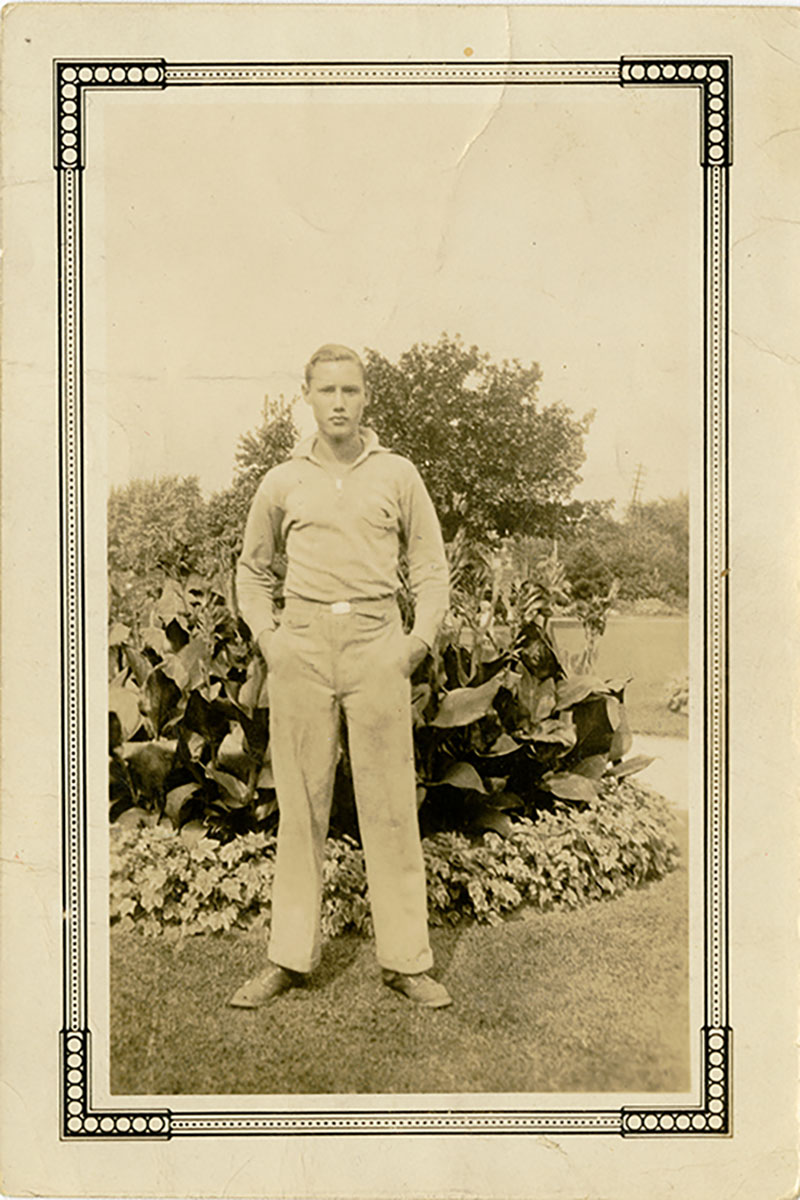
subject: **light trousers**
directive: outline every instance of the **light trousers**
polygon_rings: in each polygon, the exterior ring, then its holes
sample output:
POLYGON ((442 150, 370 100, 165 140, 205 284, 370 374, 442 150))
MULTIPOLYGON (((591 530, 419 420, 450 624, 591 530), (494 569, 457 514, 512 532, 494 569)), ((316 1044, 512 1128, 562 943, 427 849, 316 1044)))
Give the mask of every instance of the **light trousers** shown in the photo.
POLYGON ((406 672, 406 648, 399 612, 395 600, 354 602, 349 612, 333 612, 329 606, 309 601, 287 599, 281 624, 268 649, 271 760, 280 807, 269 954, 270 961, 295 971, 310 972, 319 961, 322 875, 338 751, 340 712, 345 714, 355 796, 366 867, 378 962, 387 969, 410 974, 427 970, 433 963, 428 936, 425 870, 418 827, 409 681, 406 672))

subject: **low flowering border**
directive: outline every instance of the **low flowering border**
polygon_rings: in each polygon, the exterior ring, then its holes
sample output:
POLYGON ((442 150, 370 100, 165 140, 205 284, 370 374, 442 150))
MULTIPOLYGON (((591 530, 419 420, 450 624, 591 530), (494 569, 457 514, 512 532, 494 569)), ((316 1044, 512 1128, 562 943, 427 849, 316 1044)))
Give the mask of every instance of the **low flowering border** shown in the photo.
MULTIPOLYGON (((455 923, 465 917, 493 924, 523 905, 544 911, 560 907, 575 908, 590 901, 615 897, 627 889, 666 876, 678 862, 678 849, 671 832, 672 808, 662 796, 641 784, 626 780, 604 783, 601 797, 581 810, 565 805, 534 820, 520 819, 507 837, 490 831, 475 839, 459 833, 437 833, 423 840, 431 924, 455 923)), ((276 837, 252 832, 222 844, 206 837, 194 839, 175 833, 169 823, 138 828, 111 827, 111 922, 121 927, 171 938, 264 926, 269 923, 276 837)), ((353 839, 328 839, 323 879, 322 931, 328 938, 350 931, 372 934, 363 852, 353 839)))

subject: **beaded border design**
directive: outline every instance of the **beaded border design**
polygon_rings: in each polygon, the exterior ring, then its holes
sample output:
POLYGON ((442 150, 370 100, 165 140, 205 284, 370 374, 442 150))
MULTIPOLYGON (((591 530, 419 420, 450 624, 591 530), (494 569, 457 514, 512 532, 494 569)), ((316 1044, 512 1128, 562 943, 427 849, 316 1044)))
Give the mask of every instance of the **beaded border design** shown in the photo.
POLYGON ((177 1136, 403 1133, 605 1134, 627 1137, 731 1134, 732 1032, 728 1025, 727 906, 727 601, 728 253, 728 169, 732 162, 732 60, 726 57, 624 57, 615 62, 369 63, 166 63, 162 58, 54 61, 54 155, 58 199, 62 749, 63 1024, 60 1040, 61 1138, 86 1140, 167 1139, 177 1136), (315 1112, 174 1111, 166 1108, 95 1109, 91 1096, 91 1041, 87 978, 87 918, 85 753, 85 617, 83 539, 82 175, 85 164, 85 95, 92 90, 163 90, 167 87, 377 85, 577 85, 694 87, 700 97, 700 162, 704 175, 705 380, 704 577, 705 840, 704 979, 705 1022, 701 1032, 701 1093, 698 1105, 560 1110, 418 1110, 315 1112))

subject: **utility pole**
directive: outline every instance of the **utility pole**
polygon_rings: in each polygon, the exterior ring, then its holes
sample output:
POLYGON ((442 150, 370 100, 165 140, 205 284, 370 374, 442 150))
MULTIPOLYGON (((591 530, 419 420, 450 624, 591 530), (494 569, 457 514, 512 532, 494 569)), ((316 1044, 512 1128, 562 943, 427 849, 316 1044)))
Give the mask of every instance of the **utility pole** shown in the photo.
POLYGON ((631 500, 629 506, 629 514, 634 515, 640 506, 643 484, 647 473, 644 466, 640 461, 637 465, 633 482, 631 500))

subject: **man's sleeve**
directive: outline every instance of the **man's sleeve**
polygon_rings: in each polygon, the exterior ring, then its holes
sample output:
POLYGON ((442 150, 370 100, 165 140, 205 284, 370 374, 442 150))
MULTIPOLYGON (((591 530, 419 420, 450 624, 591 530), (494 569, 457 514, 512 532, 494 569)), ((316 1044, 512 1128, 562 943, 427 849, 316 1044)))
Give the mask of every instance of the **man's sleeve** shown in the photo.
POLYGON ((264 631, 275 629, 274 600, 278 580, 272 566, 279 547, 280 534, 283 512, 279 502, 278 490, 271 472, 267 474, 258 489, 252 503, 245 528, 242 552, 238 561, 236 580, 237 599, 240 611, 256 640, 264 631))
POLYGON ((406 490, 404 520, 411 590, 415 601, 415 618, 412 633, 431 647, 448 609, 449 601, 449 573, 440 525, 433 503, 416 468, 412 467, 409 486, 406 490))

